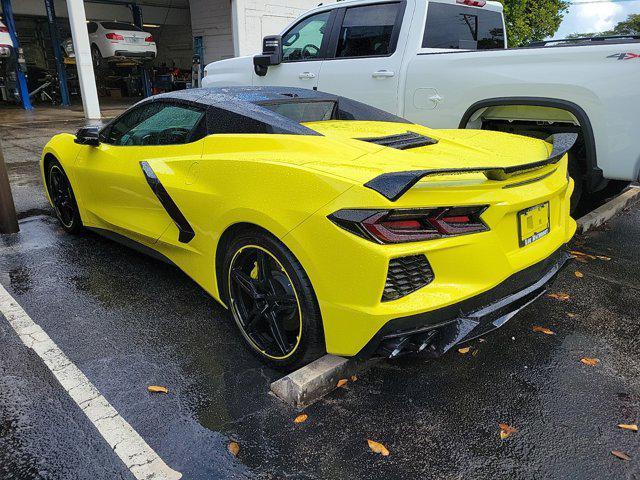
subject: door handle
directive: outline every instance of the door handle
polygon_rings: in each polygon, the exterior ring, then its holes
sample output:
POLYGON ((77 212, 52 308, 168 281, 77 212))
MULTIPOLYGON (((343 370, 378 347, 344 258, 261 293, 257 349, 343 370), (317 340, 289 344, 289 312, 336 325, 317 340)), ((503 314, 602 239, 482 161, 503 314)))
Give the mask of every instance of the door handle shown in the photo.
POLYGON ((316 74, 312 72, 303 72, 299 74, 299 78, 302 79, 312 79, 316 77, 316 74))
POLYGON ((373 78, 386 78, 393 77, 395 76, 395 72, 389 70, 381 69, 383 70, 378 70, 372 73, 373 78))

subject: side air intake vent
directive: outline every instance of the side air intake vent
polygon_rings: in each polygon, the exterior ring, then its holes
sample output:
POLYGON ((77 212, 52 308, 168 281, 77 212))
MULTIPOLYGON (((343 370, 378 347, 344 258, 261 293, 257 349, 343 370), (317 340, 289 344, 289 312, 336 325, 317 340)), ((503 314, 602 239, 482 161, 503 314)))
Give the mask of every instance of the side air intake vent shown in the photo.
POLYGON ((425 255, 416 255, 392 259, 389 264, 388 274, 382 298, 383 302, 395 300, 410 294, 427 285, 433 281, 435 277, 430 265, 425 255))
POLYGON ((362 138, 357 138, 359 140, 401 150, 421 147, 429 145, 433 145, 438 143, 438 141, 429 137, 413 132, 409 131, 403 134, 393 135, 380 137, 362 138))

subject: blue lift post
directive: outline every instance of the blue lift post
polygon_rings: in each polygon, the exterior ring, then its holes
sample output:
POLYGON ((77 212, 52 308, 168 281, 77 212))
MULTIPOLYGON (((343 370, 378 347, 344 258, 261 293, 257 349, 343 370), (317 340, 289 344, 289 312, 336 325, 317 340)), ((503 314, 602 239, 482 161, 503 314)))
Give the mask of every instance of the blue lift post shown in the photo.
MULTIPOLYGON (((0 0, 4 16, 4 22, 8 29, 15 48, 16 55, 20 47, 17 36, 14 16, 11 4, 11 0, 0 0)), ((19 93, 24 110, 33 110, 30 99, 25 75, 20 66, 19 62, 16 62, 16 71, 19 93)))
POLYGON ((66 71, 60 48, 59 33, 56 21, 56 16, 54 2, 53 0, 44 0, 49 26, 50 36, 54 53, 60 89, 62 105, 67 107, 71 105, 68 87, 66 71))
MULTIPOLYGON (((148 69, 143 65, 139 67, 141 72, 143 93, 144 97, 150 97, 152 94, 150 77, 149 76, 148 69)), ((132 3, 130 5, 132 12, 134 25, 135 25, 143 30, 143 19, 142 10, 139 5, 132 3)))

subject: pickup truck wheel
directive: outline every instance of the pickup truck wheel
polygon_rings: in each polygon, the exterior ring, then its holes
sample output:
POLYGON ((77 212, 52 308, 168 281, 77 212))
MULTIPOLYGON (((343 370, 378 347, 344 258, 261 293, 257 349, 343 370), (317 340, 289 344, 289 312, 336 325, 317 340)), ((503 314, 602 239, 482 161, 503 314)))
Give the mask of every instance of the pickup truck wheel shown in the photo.
POLYGON ((570 203, 570 212, 573 216, 577 212, 583 200, 584 180, 584 176, 579 164, 575 159, 571 152, 569 154, 569 161, 568 166, 569 174, 574 182, 574 190, 571 196, 570 203))

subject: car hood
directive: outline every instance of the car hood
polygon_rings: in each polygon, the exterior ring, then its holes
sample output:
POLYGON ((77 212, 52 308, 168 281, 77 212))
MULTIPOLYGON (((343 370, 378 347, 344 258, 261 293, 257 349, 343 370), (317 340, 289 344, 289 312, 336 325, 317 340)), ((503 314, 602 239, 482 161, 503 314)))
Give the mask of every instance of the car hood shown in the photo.
POLYGON ((381 174, 401 171, 424 170, 473 169, 512 167, 528 164, 546 159, 552 150, 552 145, 541 140, 499 132, 474 130, 436 130, 415 124, 360 121, 325 121, 304 123, 305 126, 320 133, 331 141, 337 141, 359 150, 361 155, 341 155, 329 156, 305 162, 306 167, 358 181, 363 183, 381 174), (433 140, 432 144, 402 150, 373 143, 384 137, 406 134, 409 132, 433 140))

